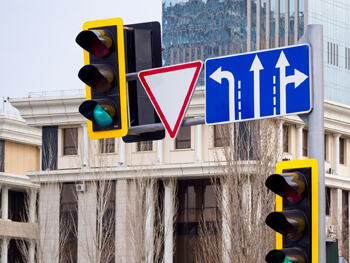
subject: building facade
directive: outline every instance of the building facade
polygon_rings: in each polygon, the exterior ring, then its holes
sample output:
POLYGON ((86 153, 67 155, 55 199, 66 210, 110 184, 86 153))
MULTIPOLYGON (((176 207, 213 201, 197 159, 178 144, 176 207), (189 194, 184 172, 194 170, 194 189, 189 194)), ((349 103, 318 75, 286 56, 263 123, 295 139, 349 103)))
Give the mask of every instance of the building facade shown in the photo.
POLYGON ((296 44, 307 28, 309 24, 323 24, 324 48, 324 77, 325 99, 345 104, 350 105, 349 73, 350 67, 350 59, 349 18, 350 8, 347 0, 334 1, 308 0, 240 0, 211 1, 193 0, 163 0, 163 41, 165 48, 163 55, 165 65, 175 64, 195 60, 204 60, 208 58, 258 50, 280 47, 296 44))
MULTIPOLYGON (((86 124, 76 109, 85 97, 81 96, 66 96, 64 97, 47 97, 12 99, 10 103, 18 109, 29 126, 41 127, 42 133, 41 169, 26 173, 32 183, 40 185, 39 215, 40 235, 41 242, 45 242, 44 262, 97 262, 90 259, 97 254, 91 253, 95 248, 94 237, 98 236, 97 229, 98 215, 97 210, 101 177, 110 179, 111 191, 108 200, 108 206, 113 216, 113 256, 105 262, 137 262, 135 242, 132 238, 130 224, 133 217, 130 213, 130 207, 137 207, 138 192, 133 180, 143 174, 157 179, 160 183, 164 207, 164 224, 162 256, 166 258, 165 262, 195 262, 196 257, 195 253, 198 242, 201 219, 200 214, 206 213, 214 215, 217 210, 215 195, 210 178, 221 173, 217 165, 223 157, 217 154, 223 146, 219 141, 214 126, 199 125, 185 128, 174 141, 167 136, 164 140, 147 143, 134 143, 126 144, 119 138, 104 140, 91 140, 87 138, 86 124), (66 242, 62 244, 63 218, 73 220, 75 228, 66 233, 66 242), (171 178, 176 178, 177 190, 176 195, 171 182, 171 178), (178 206, 172 202, 174 195, 178 201, 178 206), (176 215, 174 223, 168 215, 176 215)), ((327 199, 326 216, 328 237, 338 238, 342 257, 349 258, 349 211, 346 207, 349 201, 350 179, 350 112, 349 106, 325 100, 325 135, 326 187, 327 199)), ((279 128, 280 159, 288 160, 308 158, 307 127, 296 115, 275 120, 279 128)), ((197 87, 186 117, 197 117, 204 115, 204 96, 203 87, 197 87)), ((143 220, 159 221, 154 215, 157 206, 150 206, 149 210, 143 210, 147 216, 143 220)), ((142 252, 153 263, 155 252, 150 253, 142 252)), ((151 204, 155 201, 144 199, 151 204)))
POLYGON ((5 114, 0 114, 0 178, 1 200, 0 234, 1 244, 1 262, 27 262, 21 255, 20 250, 26 246, 29 253, 34 254, 35 247, 33 240, 38 238, 37 233, 38 229, 36 204, 39 185, 32 183, 26 172, 40 169, 41 129, 28 126, 22 118, 5 114))

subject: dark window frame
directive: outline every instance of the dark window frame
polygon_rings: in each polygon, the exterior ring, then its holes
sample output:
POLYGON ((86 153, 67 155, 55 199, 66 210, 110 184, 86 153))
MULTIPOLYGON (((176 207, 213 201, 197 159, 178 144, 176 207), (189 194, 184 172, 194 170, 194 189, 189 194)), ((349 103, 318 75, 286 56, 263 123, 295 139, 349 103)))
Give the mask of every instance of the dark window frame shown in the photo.
POLYGON ((184 126, 180 128, 180 129, 175 140, 175 149, 178 150, 187 149, 191 149, 191 126, 184 126))
POLYGON ((64 128, 63 131, 63 155, 65 156, 78 155, 78 128, 64 128))
POLYGON ((115 153, 115 138, 104 138, 99 140, 99 152, 103 154, 114 153, 115 153))

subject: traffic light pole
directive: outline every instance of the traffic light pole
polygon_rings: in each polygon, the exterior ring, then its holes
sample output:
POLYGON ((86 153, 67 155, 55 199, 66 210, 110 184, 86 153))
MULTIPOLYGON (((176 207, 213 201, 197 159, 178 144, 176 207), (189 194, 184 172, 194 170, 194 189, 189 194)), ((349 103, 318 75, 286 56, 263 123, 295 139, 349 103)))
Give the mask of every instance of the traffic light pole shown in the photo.
POLYGON ((318 246, 318 263, 326 263, 326 238, 325 215, 325 179, 324 156, 324 97, 323 74, 323 25, 308 25, 307 30, 303 37, 300 39, 299 43, 309 43, 312 49, 312 68, 313 110, 308 114, 300 116, 304 122, 309 126, 309 157, 318 160, 318 234, 319 239, 318 246))

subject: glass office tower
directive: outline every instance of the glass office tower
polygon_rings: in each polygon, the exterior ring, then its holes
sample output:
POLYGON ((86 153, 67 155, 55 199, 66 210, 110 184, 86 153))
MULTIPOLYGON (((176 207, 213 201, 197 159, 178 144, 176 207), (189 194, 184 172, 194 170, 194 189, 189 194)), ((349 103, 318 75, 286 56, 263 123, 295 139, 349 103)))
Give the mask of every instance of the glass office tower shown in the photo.
MULTIPOLYGON (((303 34, 307 24, 322 24, 324 28, 324 73, 325 99, 345 104, 350 105, 350 6, 348 0, 329 1, 315 0, 163 0, 162 6, 163 14, 163 41, 165 48, 163 54, 164 64, 168 65, 181 63, 196 60, 203 60, 207 58, 245 52, 296 44, 303 34)), ((203 85, 203 77, 198 84, 203 85)))

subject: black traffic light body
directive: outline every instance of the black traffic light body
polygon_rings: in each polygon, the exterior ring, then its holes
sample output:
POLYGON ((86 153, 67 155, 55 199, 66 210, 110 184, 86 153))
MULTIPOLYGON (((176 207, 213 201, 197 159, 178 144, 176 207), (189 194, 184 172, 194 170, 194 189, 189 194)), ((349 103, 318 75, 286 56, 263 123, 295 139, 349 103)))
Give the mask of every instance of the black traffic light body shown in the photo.
POLYGON ((84 49, 84 62, 85 66, 80 70, 78 76, 86 85, 86 101, 81 104, 79 108, 80 113, 88 119, 88 133, 90 138, 95 139, 118 137, 126 136, 128 130, 126 92, 125 67, 124 40, 124 35, 123 22, 119 17, 114 19, 110 19, 86 22, 83 27, 84 31, 80 32, 75 41, 84 49))
MULTIPOLYGON (((161 31, 160 22, 148 22, 139 24, 125 25, 124 33, 125 43, 126 72, 129 73, 138 72, 147 69, 162 67, 162 54, 161 31)), ((130 127, 149 124, 160 123, 160 119, 155 111, 153 106, 142 85, 138 79, 136 80, 128 81, 128 87, 129 119, 130 127)), ((135 142, 142 141, 159 140, 165 138, 165 130, 161 130, 159 131, 142 133, 135 135, 128 135, 122 138, 124 142, 135 142)))
POLYGON ((276 249, 269 252, 264 260, 269 263, 283 263, 287 262, 300 263, 314 263, 318 262, 318 193, 317 172, 318 168, 316 159, 306 159, 304 160, 288 161, 278 162, 276 170, 276 174, 271 175, 266 181, 266 186, 276 194, 276 211, 268 215, 266 219, 266 224, 276 231, 276 249))

